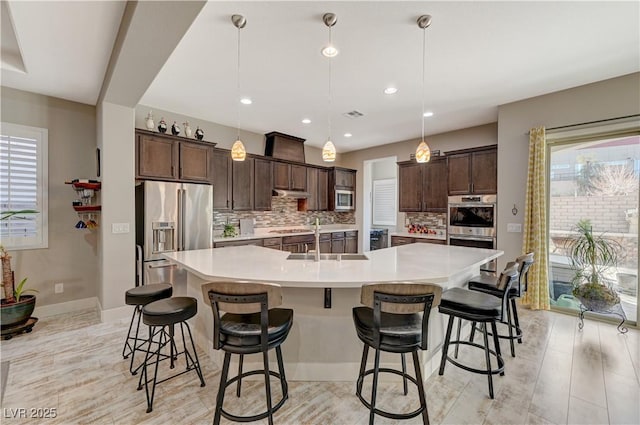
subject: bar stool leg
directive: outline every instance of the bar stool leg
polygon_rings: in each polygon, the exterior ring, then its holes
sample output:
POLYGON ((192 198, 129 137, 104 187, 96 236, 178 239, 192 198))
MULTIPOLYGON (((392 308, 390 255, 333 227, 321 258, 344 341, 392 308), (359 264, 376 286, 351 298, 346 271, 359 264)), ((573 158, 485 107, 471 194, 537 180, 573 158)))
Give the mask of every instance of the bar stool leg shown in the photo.
MULTIPOLYGON (((130 326, 128 336, 131 331, 131 326, 133 323, 134 318, 137 314, 137 321, 133 347, 131 353, 130 351, 131 358, 129 370, 132 375, 136 375, 139 368, 133 369, 135 355, 136 347, 138 341, 140 325, 142 313, 141 314, 142 306, 136 306, 133 313, 132 320, 130 326)), ((123 357, 127 359, 127 356, 123 357)), ((124 355, 124 349, 123 352, 124 355)))
POLYGON ((356 395, 361 396, 362 387, 364 378, 364 374, 366 369, 366 362, 367 362, 369 346, 366 344, 364 344, 362 357, 359 374, 359 377, 356 388, 356 395))
POLYGON ((492 377, 491 368, 490 351, 488 340, 488 335, 486 325, 483 328, 484 347, 486 363, 487 367, 487 372, 489 391, 490 398, 493 399, 494 395, 492 377))
POLYGON ((512 313, 511 306, 509 301, 508 300, 506 304, 507 312, 507 321, 509 338, 511 354, 512 357, 515 357, 515 352, 514 341, 513 332, 512 313))
MULTIPOLYGON (((122 351, 122 355, 125 360, 128 356, 134 353, 135 345, 135 340, 133 348, 129 342, 131 338, 131 332, 136 315, 138 311, 138 306, 135 306, 132 315, 124 346, 122 351), (127 349, 130 351, 127 353, 127 349)), ((138 326, 141 319, 138 317, 138 326)), ((137 330, 136 335, 137 337, 137 330)))
POLYGON ((143 372, 140 376, 138 390, 142 390, 142 380, 144 376, 145 393, 147 401, 147 408, 146 412, 148 413, 152 412, 153 402, 155 392, 155 388, 157 380, 157 375, 160 358, 160 352, 163 346, 163 341, 165 337, 164 326, 157 332, 158 336, 158 347, 152 355, 151 352, 151 348, 155 331, 155 327, 149 325, 149 339, 147 352, 143 366, 143 372), (149 391, 149 382, 147 369, 152 356, 156 356, 154 372, 152 382, 151 391, 149 391))
POLYGON ((217 396, 215 413, 214 416, 213 425, 220 425, 221 414, 224 398, 227 378, 228 374, 231 355, 229 352, 225 352, 222 371, 220 377, 220 383, 217 396))
POLYGON ((448 351, 451 335, 452 328, 453 326, 454 316, 449 316, 449 320, 448 322, 446 334, 444 342, 442 349, 442 353, 440 366, 439 371, 439 375, 443 375, 445 369, 445 365, 447 360, 448 351))
POLYGON ((269 362, 268 356, 268 352, 264 350, 263 355, 264 370, 265 382, 265 386, 267 406, 268 416, 268 421, 269 425, 273 425, 273 419, 272 404, 270 383, 269 362))
POLYGON ((185 356, 186 370, 189 370, 192 366, 195 369, 201 382, 201 387, 206 386, 201 369, 195 345, 189 325, 187 322, 180 322, 183 344, 185 356), (191 347, 193 351, 193 358, 190 352, 186 349, 187 345, 185 338, 184 331, 184 327, 186 327, 188 332, 190 341, 191 347))
POLYGON ((241 393, 241 381, 243 365, 243 361, 244 355, 240 353, 239 357, 238 374, 238 378, 236 392, 237 397, 240 397, 241 393))
POLYGON ((375 405, 377 390, 379 368, 380 350, 375 348, 374 372, 372 388, 371 405, 369 423, 370 425, 374 425, 375 411, 375 405))
MULTIPOLYGON (((492 320, 491 324, 496 354, 498 366, 498 368, 500 368, 504 366, 504 362, 501 355, 501 349, 499 339, 497 332, 497 329, 496 322, 492 320)), ((504 369, 501 373, 500 371, 500 376, 504 376, 504 369)))
MULTIPOLYGON (((458 318, 457 334, 456 339, 458 341, 460 341, 461 327, 462 319, 460 318, 458 318)), ((455 347, 454 352, 454 356, 457 360, 458 356, 459 348, 459 344, 456 344, 455 347)))
POLYGON ((515 298, 511 298, 512 309, 513 313, 516 330, 518 337, 519 335, 518 342, 520 345, 522 342, 522 331, 519 324, 519 320, 517 310, 517 303, 515 298))
POLYGON ((402 372, 403 374, 403 388, 405 397, 408 393, 408 385, 406 375, 406 364, 405 353, 401 353, 402 372))
POLYGON ((420 403, 423 410, 422 412, 423 422, 424 425, 429 425, 430 422, 428 412, 425 394, 423 385, 423 381, 420 364, 419 357, 417 351, 413 351, 413 359, 416 378, 418 388, 419 396, 420 403))
POLYGON ((276 348, 276 356, 279 370, 280 374, 281 387, 282 389, 283 399, 288 399, 288 385, 286 380, 285 371, 283 363, 283 359, 281 349, 279 345, 276 348))
POLYGON ((473 342, 475 337, 477 322, 475 322, 475 321, 471 323, 471 329, 470 333, 469 342, 473 342))

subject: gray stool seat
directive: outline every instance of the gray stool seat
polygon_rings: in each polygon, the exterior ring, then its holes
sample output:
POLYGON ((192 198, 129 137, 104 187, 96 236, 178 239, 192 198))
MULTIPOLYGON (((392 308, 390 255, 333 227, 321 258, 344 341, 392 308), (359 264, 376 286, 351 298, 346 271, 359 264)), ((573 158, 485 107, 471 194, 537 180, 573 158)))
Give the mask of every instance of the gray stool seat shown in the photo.
MULTIPOLYGON (((262 351, 261 340, 261 320, 260 313, 243 314, 225 313, 220 320, 220 340, 224 347, 224 350, 237 354, 244 354, 257 353, 262 351)), ((287 337, 293 323, 293 310, 287 309, 276 308, 268 311, 267 343, 269 349, 282 344, 287 337)))
MULTIPOLYGON (((404 315, 381 312, 379 333, 380 337, 379 348, 383 351, 398 353, 408 353, 420 348, 422 340, 422 317, 418 314, 410 314, 404 315)), ((353 319, 357 334, 360 340, 370 346, 375 347, 374 336, 374 310, 368 307, 355 307, 353 310, 353 319)))
POLYGON ((486 293, 471 291, 461 288, 452 288, 443 293, 439 308, 440 312, 473 321, 486 321, 499 320, 502 313, 502 307, 500 299, 486 293))
POLYGON ((197 311, 197 302, 195 298, 187 297, 173 297, 152 302, 144 306, 142 311, 144 324, 152 326, 161 326, 174 324, 185 321, 196 315, 197 311))

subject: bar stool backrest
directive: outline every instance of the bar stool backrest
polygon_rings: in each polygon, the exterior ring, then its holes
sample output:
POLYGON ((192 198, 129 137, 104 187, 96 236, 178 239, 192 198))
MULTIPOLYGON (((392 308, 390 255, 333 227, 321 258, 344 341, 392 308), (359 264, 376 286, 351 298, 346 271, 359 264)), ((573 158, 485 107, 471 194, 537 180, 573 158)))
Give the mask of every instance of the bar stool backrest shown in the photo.
POLYGON ((522 292, 526 292, 528 287, 528 272, 530 268, 534 262, 534 252, 530 252, 517 258, 516 261, 520 266, 519 273, 519 284, 517 290, 519 297, 522 292))
MULTIPOLYGON (((383 283, 363 285, 361 289, 361 303, 366 306, 374 309, 374 292, 396 295, 403 295, 410 296, 430 294, 435 294, 430 308, 434 308, 439 305, 442 292, 442 288, 438 285, 418 283, 399 282, 395 283, 383 283)), ((383 302, 381 306, 381 311, 389 313, 404 314, 410 314, 424 311, 424 303, 414 303, 410 304, 383 302)))
MULTIPOLYGON (((209 292, 213 291, 214 293, 226 295, 254 295, 266 293, 268 301, 268 309, 282 305, 282 288, 278 285, 269 283, 245 282, 218 281, 212 282, 202 285, 203 296, 205 300, 210 300, 209 292)), ((225 312, 240 314, 247 314, 261 312, 260 303, 232 303, 218 302, 219 309, 225 312)))
POLYGON ((519 276, 518 269, 518 262, 509 262, 505 267, 500 276, 498 281, 497 288, 502 291, 502 306, 501 321, 502 321, 507 310, 507 304, 509 301, 509 293, 512 287, 518 283, 519 276))

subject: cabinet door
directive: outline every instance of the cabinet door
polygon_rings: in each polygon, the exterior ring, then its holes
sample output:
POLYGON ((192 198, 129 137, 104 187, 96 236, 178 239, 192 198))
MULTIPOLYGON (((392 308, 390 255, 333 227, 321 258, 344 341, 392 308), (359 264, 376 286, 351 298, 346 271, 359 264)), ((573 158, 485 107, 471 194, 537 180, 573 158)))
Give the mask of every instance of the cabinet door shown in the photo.
POLYGON ((278 189, 289 190, 290 170, 290 165, 285 163, 277 162, 273 162, 273 176, 274 180, 273 182, 274 188, 278 189))
POLYGON ((347 253, 357 253, 358 251, 358 240, 357 236, 358 232, 354 231, 355 232, 347 232, 345 240, 344 252, 347 253))
POLYGON ((399 174, 399 211, 404 212, 418 212, 422 211, 422 168, 420 164, 416 163, 399 165, 398 176, 399 174))
POLYGON ((306 172, 306 184, 307 190, 310 194, 310 196, 307 200, 307 210, 312 211, 318 211, 318 179, 319 171, 318 169, 309 167, 306 172))
POLYGON ((168 180, 174 180, 178 178, 177 166, 178 162, 178 145, 171 140, 164 139, 148 135, 138 135, 138 156, 136 177, 141 178, 154 178, 168 180))
POLYGON ((232 161, 232 210, 254 210, 254 194, 255 188, 254 184, 255 180, 254 175, 254 158, 247 158, 243 161, 232 161))
POLYGON ((329 171, 324 169, 318 169, 317 200, 317 211, 327 211, 329 208, 329 171))
POLYGON ((271 161, 258 158, 254 158, 255 166, 254 164, 255 172, 255 183, 254 210, 260 211, 271 210, 271 206, 272 190, 273 186, 271 161))
POLYGON ((442 159, 435 160, 433 158, 429 163, 425 164, 423 170, 423 211, 434 212, 446 212, 448 207, 447 174, 447 165, 446 160, 442 159))
POLYGON ((186 180, 202 182, 211 182, 211 147, 204 145, 186 142, 179 142, 179 147, 180 151, 179 156, 180 160, 179 175, 181 180, 186 180))
POLYGON ((355 174, 353 171, 336 169, 335 172, 336 186, 345 189, 353 190, 355 187, 355 174))
POLYGON ((292 190, 305 191, 307 186, 306 177, 307 167, 300 165, 290 165, 290 177, 289 188, 292 190))
POLYGON ((345 239, 332 239, 331 242, 331 253, 344 253, 345 251, 345 239))
POLYGON ((230 151, 224 151, 214 150, 212 154, 212 163, 213 183, 214 187, 213 194, 213 210, 227 210, 231 209, 231 192, 232 186, 231 163, 230 151))
POLYGON ((448 157, 448 195, 463 195, 471 193, 471 158, 470 154, 460 154, 458 155, 452 155, 448 157))
POLYGON ((300 244, 294 243, 296 244, 283 244, 282 247, 282 251, 284 251, 292 253, 296 253, 300 252, 300 244))
POLYGON ((494 149, 484 151, 474 152, 471 155, 472 175, 472 179, 471 193, 478 194, 493 194, 497 193, 497 150, 494 149))
POLYGON ((414 239, 409 237, 393 236, 391 238, 391 245, 392 247, 410 244, 414 243, 414 239))

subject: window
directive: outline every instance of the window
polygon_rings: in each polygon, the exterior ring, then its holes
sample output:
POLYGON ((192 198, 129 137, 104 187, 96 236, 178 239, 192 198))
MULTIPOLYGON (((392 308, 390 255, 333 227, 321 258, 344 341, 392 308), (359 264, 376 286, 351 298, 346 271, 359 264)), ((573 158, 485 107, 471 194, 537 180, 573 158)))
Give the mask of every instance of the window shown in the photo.
POLYGON ((0 130, 0 211, 5 218, 7 212, 29 210, 37 212, 12 215, 0 222, 0 241, 9 250, 23 249, 44 248, 48 247, 48 207, 47 203, 48 195, 48 130, 40 128, 12 124, 2 122, 0 130))
POLYGON ((385 225, 396 226, 397 208, 396 202, 397 198, 397 188, 396 179, 382 179, 373 181, 373 225, 385 225))

